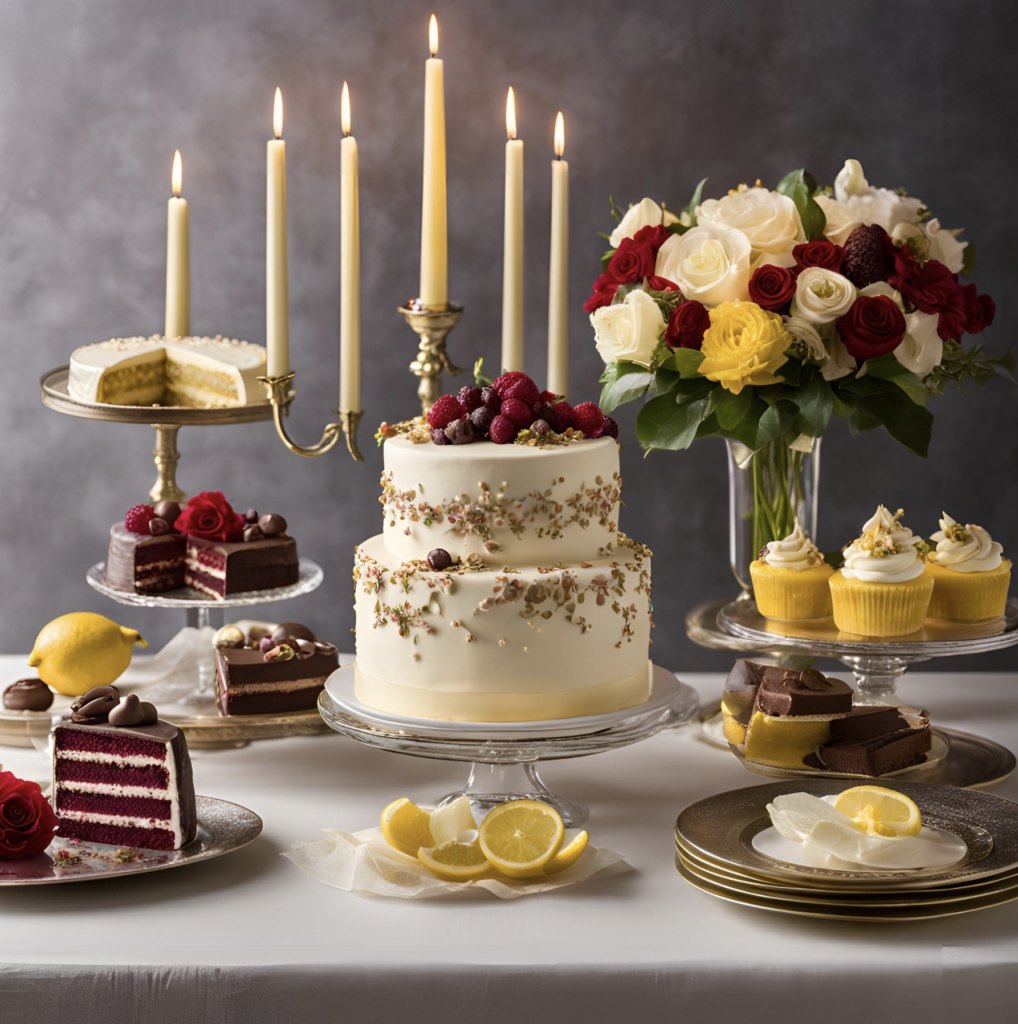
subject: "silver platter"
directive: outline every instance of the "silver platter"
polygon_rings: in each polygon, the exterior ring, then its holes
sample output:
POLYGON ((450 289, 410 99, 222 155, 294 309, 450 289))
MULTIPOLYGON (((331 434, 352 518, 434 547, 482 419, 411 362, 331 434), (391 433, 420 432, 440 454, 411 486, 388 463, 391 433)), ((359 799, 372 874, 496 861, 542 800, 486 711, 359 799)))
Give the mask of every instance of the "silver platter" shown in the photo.
POLYGON ((220 600, 210 598, 191 588, 182 588, 157 594, 143 594, 124 592, 108 586, 103 579, 105 562, 96 563, 86 573, 87 582, 98 592, 120 604, 139 607, 183 609, 206 609, 211 610, 256 605, 295 598, 312 592, 319 587, 325 577, 321 567, 312 560, 301 557, 299 561, 299 577, 297 582, 289 586, 257 591, 247 591, 229 595, 220 600))
POLYGON ((115 858, 117 847, 92 843, 74 843, 57 838, 43 854, 17 861, 0 861, 0 886, 20 886, 71 883, 150 873, 206 861, 243 848, 255 840, 262 831, 263 825, 261 818, 253 812, 239 805, 215 798, 197 796, 198 833, 196 839, 184 849, 177 851, 138 850, 138 860, 119 864, 115 858), (55 867, 54 856, 63 849, 80 857, 81 863, 63 867, 55 867))

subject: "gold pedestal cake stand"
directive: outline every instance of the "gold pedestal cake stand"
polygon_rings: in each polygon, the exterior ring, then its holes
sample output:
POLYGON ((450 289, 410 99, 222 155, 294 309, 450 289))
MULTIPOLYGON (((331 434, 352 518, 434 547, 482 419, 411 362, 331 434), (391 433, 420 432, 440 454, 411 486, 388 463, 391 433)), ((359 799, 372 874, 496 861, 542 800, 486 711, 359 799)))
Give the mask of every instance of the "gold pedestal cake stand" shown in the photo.
MULTIPOLYGON (((747 654, 757 652, 773 657, 780 664, 800 669, 819 657, 840 660, 853 674, 857 693, 863 701, 897 704, 896 687, 910 665, 935 658, 982 653, 1018 645, 1018 601, 1009 601, 1004 616, 992 623, 960 624, 928 622, 921 631, 906 637, 874 638, 839 632, 831 619, 782 624, 762 617, 750 593, 734 599, 710 601, 691 610, 686 617, 687 635, 701 646, 747 654)), ((940 728, 951 744, 937 781, 970 788, 992 785, 1010 776, 1016 769, 1016 757, 1010 750, 987 738, 940 728)), ((750 762, 743 762, 752 770, 759 770, 750 762)), ((774 776, 773 768, 760 773, 774 776)), ((705 730, 710 735, 710 722, 705 730)))

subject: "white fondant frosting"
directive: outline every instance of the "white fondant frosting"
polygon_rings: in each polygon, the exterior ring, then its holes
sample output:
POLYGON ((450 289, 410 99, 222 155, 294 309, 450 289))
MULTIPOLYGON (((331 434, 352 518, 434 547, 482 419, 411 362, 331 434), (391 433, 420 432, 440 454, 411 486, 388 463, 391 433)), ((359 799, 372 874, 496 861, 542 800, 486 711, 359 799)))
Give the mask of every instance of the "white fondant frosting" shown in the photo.
POLYGON ((930 560, 953 571, 964 573, 989 571, 999 567, 1003 560, 1003 549, 1001 544, 993 540, 986 530, 974 524, 960 525, 945 512, 939 522, 941 530, 931 535, 931 540, 936 542, 936 550, 929 555, 930 560))

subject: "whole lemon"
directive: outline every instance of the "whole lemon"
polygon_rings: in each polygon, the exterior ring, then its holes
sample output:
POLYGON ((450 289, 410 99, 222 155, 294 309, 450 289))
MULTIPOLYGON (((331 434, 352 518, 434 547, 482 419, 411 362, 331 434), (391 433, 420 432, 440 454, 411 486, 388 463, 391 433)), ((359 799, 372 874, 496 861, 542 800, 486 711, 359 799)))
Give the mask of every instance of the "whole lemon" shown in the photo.
POLYGON ((49 623, 39 632, 27 664, 37 669, 40 679, 55 690, 67 696, 80 696, 94 687, 113 683, 130 665, 135 642, 147 648, 148 644, 136 630, 121 626, 101 615, 85 612, 62 615, 49 623))

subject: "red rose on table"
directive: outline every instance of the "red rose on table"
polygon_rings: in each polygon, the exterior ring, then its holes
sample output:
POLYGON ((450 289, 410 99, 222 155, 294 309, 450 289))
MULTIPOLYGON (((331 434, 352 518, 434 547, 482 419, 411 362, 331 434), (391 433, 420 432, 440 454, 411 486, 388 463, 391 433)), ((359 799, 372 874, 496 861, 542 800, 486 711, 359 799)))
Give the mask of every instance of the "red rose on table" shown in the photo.
POLYGON ((17 779, 11 772, 0 772, 0 859, 16 860, 43 852, 49 845, 53 838, 59 822, 48 801, 43 797, 38 783, 17 779))
POLYGON ((652 226, 648 225, 638 230, 633 237, 633 242, 639 245, 650 245, 656 257, 657 251, 671 235, 668 229, 661 225, 652 226))
POLYGON ((638 282, 654 274, 655 264, 655 252, 649 241, 638 242, 635 237, 623 239, 608 264, 606 271, 608 279, 618 284, 624 284, 638 282))
POLYGON ((611 304, 618 287, 617 283, 612 281, 607 274, 601 274, 593 284, 592 296, 583 304, 583 308, 587 313, 592 313, 597 309, 611 304))
POLYGON ((840 272, 844 256, 844 249, 826 239, 819 239, 797 245, 793 248, 792 253, 796 266, 794 272, 797 273, 809 267, 820 267, 835 272, 840 272))
POLYGON ((243 516, 236 514, 222 492, 203 492, 191 499, 174 524, 176 530, 182 534, 220 541, 239 541, 243 534, 245 523, 243 516))
POLYGON ((859 296, 845 315, 837 320, 838 331, 849 354, 856 358, 865 360, 878 357, 894 350, 901 343, 906 331, 905 317, 894 301, 887 295, 859 296))
POLYGON ((709 313, 706 307, 696 300, 687 300, 672 310, 664 336, 664 340, 669 347, 700 349, 705 331, 710 325, 709 313))
POLYGON ((767 311, 783 311, 789 304, 796 291, 796 277, 788 268, 768 264, 757 267, 748 283, 749 298, 767 311))

